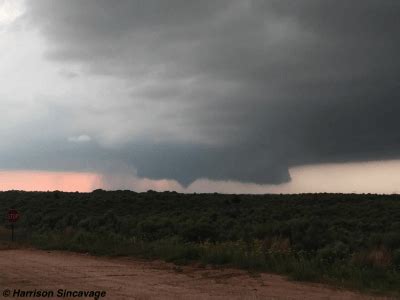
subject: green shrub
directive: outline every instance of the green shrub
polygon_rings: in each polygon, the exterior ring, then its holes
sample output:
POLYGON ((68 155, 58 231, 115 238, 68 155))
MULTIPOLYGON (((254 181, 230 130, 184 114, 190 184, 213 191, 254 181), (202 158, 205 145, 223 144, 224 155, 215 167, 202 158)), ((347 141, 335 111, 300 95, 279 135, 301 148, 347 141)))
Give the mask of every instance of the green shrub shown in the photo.
MULTIPOLYGON (((292 279, 331 282, 343 286, 400 292, 400 196, 378 195, 316 194, 288 195, 237 195, 160 193, 152 191, 148 193, 137 193, 126 191, 110 192, 99 190, 93 193, 32 193, 13 191, 0 193, 0 214, 5 215, 9 207, 17 207, 22 216, 16 227, 16 236, 38 247, 46 249, 62 249, 102 255, 131 255, 150 259, 159 258, 181 264, 196 261, 206 264, 226 265, 255 270, 267 271, 290 275, 292 279)), ((9 229, 0 228, 0 241, 9 239, 9 229)))

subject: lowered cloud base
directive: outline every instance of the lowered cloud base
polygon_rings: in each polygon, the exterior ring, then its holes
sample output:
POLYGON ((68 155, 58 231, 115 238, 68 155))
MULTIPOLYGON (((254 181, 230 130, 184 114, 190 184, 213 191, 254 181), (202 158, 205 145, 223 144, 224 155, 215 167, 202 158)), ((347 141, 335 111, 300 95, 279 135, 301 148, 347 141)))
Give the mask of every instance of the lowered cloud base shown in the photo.
POLYGON ((88 192, 99 188, 109 190, 127 189, 142 192, 149 190, 161 191, 176 191, 184 193, 207 193, 211 192, 243 194, 294 193, 319 193, 323 192, 340 193, 368 193, 391 194, 400 192, 400 161, 380 161, 365 163, 331 164, 302 166, 290 168, 291 182, 277 185, 248 184, 234 181, 214 181, 206 179, 199 179, 186 188, 184 188, 174 180, 153 180, 145 178, 139 178, 130 174, 121 174, 107 175, 88 173, 31 171, 0 171, 0 190, 52 191, 57 190, 72 192, 88 192))

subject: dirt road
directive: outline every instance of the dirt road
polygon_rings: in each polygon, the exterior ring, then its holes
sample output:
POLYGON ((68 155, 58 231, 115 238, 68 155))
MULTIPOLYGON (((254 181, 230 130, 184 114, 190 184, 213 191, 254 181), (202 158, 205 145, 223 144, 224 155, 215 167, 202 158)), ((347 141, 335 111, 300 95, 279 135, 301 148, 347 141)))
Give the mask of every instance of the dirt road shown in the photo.
MULTIPOLYGON (((25 250, 1 250, 0 255, 0 299, 5 289, 25 291, 30 290, 52 290, 56 295, 50 299, 57 299, 57 289, 84 291, 97 290, 106 292, 106 296, 100 299, 118 300, 127 299, 260 299, 377 299, 352 292, 332 289, 322 285, 287 281, 281 276, 266 274, 251 276, 248 272, 230 269, 218 269, 187 267, 177 267, 171 264, 160 262, 149 262, 125 258, 102 258, 81 254, 53 251, 25 250)), ((69 297, 64 299, 91 299, 69 297)), ((10 297, 6 299, 17 299, 10 297)))

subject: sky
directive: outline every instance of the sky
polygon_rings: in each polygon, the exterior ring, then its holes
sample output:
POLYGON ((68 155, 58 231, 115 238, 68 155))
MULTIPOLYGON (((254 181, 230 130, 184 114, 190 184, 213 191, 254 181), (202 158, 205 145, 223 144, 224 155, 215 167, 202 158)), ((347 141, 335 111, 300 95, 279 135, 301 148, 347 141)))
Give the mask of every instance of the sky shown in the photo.
POLYGON ((0 164, 0 189, 87 191, 94 189, 173 190, 185 192, 264 193, 329 192, 388 193, 400 192, 400 34, 400 2, 396 0, 324 0, 202 0, 121 0, 117 1, 97 0, 0 0, 0 164))

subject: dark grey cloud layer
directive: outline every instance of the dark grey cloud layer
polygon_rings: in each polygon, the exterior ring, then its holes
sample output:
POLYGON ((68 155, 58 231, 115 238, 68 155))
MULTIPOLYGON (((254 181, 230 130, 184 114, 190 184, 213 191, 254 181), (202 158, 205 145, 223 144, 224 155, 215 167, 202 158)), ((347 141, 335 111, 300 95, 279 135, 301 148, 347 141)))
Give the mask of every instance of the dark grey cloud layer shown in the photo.
MULTIPOLYGON (((57 164, 82 167, 84 160, 89 168, 98 168, 108 161, 118 161, 137 170, 139 176, 176 179, 185 184, 200 178, 262 183, 277 183, 289 180, 288 167, 298 164, 395 158, 400 157, 400 2, 396 0, 334 0, 301 0, 230 1, 145 0, 113 1, 103 0, 69 1, 35 0, 28 3, 27 17, 49 41, 47 58, 59 62, 83 65, 87 74, 118 78, 127 83, 130 100, 124 102, 117 116, 129 119, 129 113, 142 109, 137 102, 139 98, 151 109, 160 108, 161 112, 150 131, 144 130, 139 138, 130 139, 128 130, 124 142, 114 147, 104 147, 101 142, 86 144, 87 149, 69 145, 60 149, 65 160, 46 158, 47 164, 57 169, 57 164), (177 130, 165 137, 158 130, 169 123, 177 130), (145 79, 149 84, 140 84, 145 79)), ((48 145, 47 150, 52 154, 54 147, 48 145)), ((119 102, 115 97, 109 102, 119 102)))

